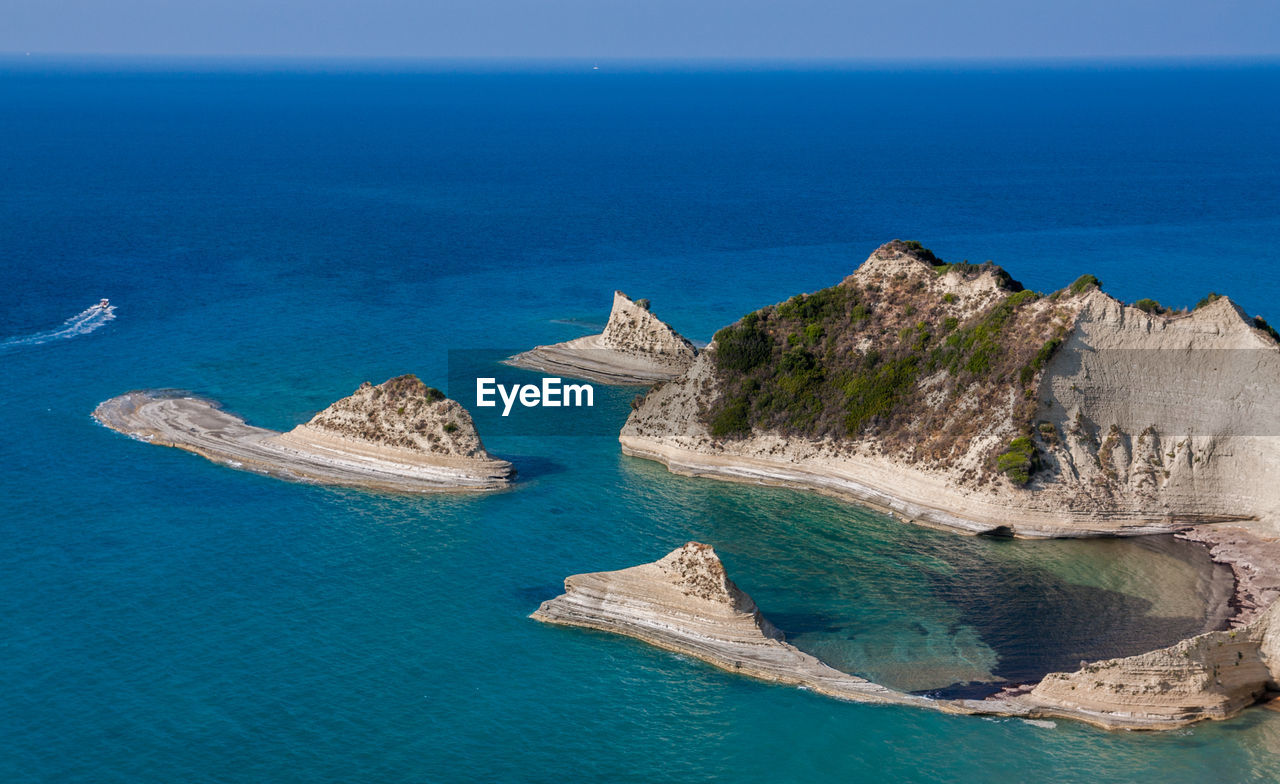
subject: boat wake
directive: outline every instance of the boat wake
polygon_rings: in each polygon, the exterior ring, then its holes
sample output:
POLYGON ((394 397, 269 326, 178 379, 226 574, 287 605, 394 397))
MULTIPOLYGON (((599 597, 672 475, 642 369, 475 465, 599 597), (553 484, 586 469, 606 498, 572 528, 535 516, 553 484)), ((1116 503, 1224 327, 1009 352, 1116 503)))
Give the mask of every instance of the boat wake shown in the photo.
POLYGON ((115 307, 105 300, 69 318, 60 327, 23 336, 13 337, 0 341, 0 353, 31 346, 35 346, 88 334, 102 327, 115 318, 115 307))

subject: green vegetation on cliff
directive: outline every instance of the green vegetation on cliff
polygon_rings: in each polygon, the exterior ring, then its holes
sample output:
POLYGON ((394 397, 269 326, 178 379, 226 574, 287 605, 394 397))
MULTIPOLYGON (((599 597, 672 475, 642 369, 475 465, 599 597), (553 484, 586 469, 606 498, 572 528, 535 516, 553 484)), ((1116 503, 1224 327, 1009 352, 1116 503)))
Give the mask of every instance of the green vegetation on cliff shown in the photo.
POLYGON ((1004 474, 1016 485, 1024 485, 1028 483, 1039 462, 1037 449, 1031 438, 1026 436, 1021 436, 1012 440, 1006 450, 998 456, 996 466, 998 471, 1004 474))
MULTIPOLYGON (((1065 336, 1064 291, 1049 301, 1013 282, 1000 269, 973 264, 960 273, 966 281, 988 274, 998 286, 976 310, 949 293, 941 294, 926 281, 901 274, 885 284, 849 281, 757 311, 716 333, 715 368, 721 394, 703 412, 712 435, 722 438, 742 437, 756 430, 816 438, 853 439, 872 435, 888 450, 908 450, 917 457, 941 459, 964 451, 975 436, 1011 413, 1017 431, 1032 435, 1037 402, 1033 384, 1065 336)), ((1018 437, 1012 457, 991 456, 990 469, 1002 471, 1016 483, 1025 485, 1036 465, 1033 439, 1018 437)), ((915 257, 936 267, 942 263, 933 253, 908 246, 915 257)), ((1097 284, 1091 279, 1079 291, 1097 284)))
POLYGON ((1083 274, 1067 288, 1071 294, 1079 294, 1083 293, 1092 287, 1101 288, 1102 285, 1100 280, 1092 274, 1083 274))

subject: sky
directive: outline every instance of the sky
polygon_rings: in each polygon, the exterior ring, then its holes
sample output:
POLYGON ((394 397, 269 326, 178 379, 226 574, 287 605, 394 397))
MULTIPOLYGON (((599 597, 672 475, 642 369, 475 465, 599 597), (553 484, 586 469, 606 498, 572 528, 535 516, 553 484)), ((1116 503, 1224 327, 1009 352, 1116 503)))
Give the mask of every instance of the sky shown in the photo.
POLYGON ((125 55, 443 58, 730 59, 802 59, 901 60, 947 59, 1275 57, 1280 54, 1280 0, 0 0, 0 52, 11 54, 98 54, 125 55))

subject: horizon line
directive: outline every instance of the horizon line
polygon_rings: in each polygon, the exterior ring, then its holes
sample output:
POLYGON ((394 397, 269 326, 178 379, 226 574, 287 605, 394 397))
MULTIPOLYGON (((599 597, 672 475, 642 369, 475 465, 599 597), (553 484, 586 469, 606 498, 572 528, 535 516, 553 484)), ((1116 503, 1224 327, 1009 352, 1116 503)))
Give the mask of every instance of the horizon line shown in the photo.
POLYGON ((1129 67, 1158 66, 1215 66, 1280 65, 1280 54, 1212 55, 1096 55, 893 57, 789 57, 657 56, 653 57, 527 56, 470 55, 448 56, 416 55, 218 54, 188 53, 34 52, 0 50, 0 64, 82 65, 119 63, 136 66, 193 65, 241 67, 258 65, 303 66, 353 65, 365 68, 393 66, 402 69, 442 69, 461 66, 481 67, 485 70, 523 66, 536 70, 554 70, 605 65, 622 70, 642 68, 672 68, 782 70, 805 68, 838 70, 851 69, 978 67, 1032 67, 1111 66, 1129 67))

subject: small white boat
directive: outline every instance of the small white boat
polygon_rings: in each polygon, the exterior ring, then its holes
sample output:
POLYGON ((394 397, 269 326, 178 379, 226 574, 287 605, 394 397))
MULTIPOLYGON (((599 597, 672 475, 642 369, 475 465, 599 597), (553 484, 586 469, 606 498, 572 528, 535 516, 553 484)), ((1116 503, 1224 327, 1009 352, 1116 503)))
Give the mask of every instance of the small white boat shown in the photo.
POLYGON ((110 306, 109 299, 104 298, 95 306, 101 309, 105 309, 110 306))

